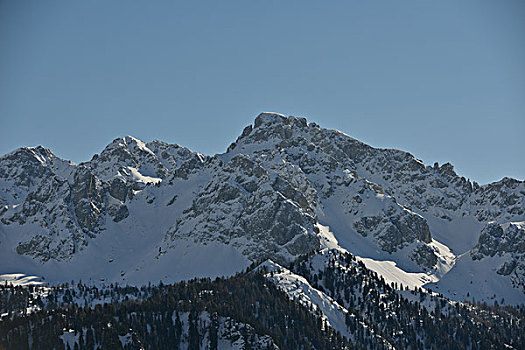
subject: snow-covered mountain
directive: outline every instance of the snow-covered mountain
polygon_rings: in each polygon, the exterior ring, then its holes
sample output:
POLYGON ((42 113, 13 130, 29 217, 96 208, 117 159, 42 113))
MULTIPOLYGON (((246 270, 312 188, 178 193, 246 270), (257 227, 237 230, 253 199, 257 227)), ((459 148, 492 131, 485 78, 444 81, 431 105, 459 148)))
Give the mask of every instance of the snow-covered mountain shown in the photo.
POLYGON ((176 281, 195 277, 229 275, 242 270, 255 261, 270 259, 279 264, 288 264, 299 255, 326 249, 348 251, 387 281, 414 287, 426 286, 453 299, 499 300, 503 297, 507 303, 525 303, 525 182, 508 178, 495 183, 481 186, 457 175, 450 164, 427 166, 408 153, 398 150, 373 148, 339 131, 324 129, 304 119, 263 112, 222 155, 205 156, 182 147, 157 141, 146 143, 129 136, 115 140, 91 160, 77 165, 60 159, 43 147, 17 149, 0 159, 0 273, 21 273, 41 276, 50 281, 82 280, 141 284, 150 281, 176 281))

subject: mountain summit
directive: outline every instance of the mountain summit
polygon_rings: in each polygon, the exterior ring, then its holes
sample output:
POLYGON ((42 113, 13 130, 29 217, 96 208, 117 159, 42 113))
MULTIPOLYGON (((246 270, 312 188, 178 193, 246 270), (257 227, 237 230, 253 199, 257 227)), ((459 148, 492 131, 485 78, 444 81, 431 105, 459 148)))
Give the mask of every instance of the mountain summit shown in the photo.
POLYGON ((34 274, 55 282, 77 279, 92 283, 111 282, 141 284, 151 281, 178 281, 195 277, 231 275, 244 269, 253 262, 271 259, 278 264, 288 264, 302 254, 321 254, 327 251, 349 252, 386 280, 412 287, 427 287, 458 301, 472 297, 490 302, 503 297, 509 303, 525 303, 525 182, 508 178, 481 186, 457 175, 451 163, 430 166, 401 150, 373 148, 339 131, 325 129, 303 118, 289 117, 274 113, 261 113, 222 154, 206 156, 177 145, 156 141, 146 143, 129 136, 116 139, 89 161, 77 165, 59 158, 43 147, 18 149, 0 158, 0 273, 34 274))

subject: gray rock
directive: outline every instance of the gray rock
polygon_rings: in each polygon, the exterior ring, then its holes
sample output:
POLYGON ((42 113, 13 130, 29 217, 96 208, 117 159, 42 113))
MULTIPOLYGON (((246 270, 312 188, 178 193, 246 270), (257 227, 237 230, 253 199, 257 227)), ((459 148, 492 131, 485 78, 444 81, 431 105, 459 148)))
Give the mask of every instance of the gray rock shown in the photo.
POLYGON ((435 267, 438 261, 438 258, 433 249, 427 245, 420 245, 413 250, 411 257, 418 265, 428 267, 426 268, 431 268, 435 267))

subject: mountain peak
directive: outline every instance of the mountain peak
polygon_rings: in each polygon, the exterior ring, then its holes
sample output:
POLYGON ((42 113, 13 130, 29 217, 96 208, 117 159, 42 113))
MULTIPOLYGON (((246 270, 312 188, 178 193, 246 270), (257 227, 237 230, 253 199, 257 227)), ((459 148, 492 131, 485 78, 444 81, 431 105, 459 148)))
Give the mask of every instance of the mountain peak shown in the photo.
POLYGON ((43 165, 44 165, 57 158, 50 150, 40 145, 32 147, 22 147, 15 150, 0 158, 5 159, 15 159, 21 161, 27 160, 28 161, 35 162, 35 161, 43 165))
POLYGON ((285 115, 277 113, 271 112, 262 112, 256 117, 255 122, 254 124, 256 128, 260 126, 273 124, 277 122, 277 123, 281 122, 287 118, 285 115))
POLYGON ((254 124, 255 128, 271 126, 282 124, 283 125, 288 125, 292 126, 295 125, 305 127, 308 125, 306 118, 301 117, 289 116, 288 117, 282 114, 271 112, 261 112, 256 118, 254 124))
POLYGON ((115 139, 107 146, 106 145, 106 149, 121 148, 128 148, 132 147, 147 148, 146 143, 139 139, 132 136, 126 135, 128 136, 119 137, 115 139))

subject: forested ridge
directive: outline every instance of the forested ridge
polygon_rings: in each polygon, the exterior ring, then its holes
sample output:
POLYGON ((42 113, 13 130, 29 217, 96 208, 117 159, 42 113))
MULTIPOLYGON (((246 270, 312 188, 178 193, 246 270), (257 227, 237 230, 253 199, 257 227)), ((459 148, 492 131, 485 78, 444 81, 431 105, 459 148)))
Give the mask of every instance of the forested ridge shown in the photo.
POLYGON ((350 337, 345 337, 331 328, 329 323, 315 306, 305 306, 281 290, 273 278, 280 271, 269 271, 254 264, 247 271, 228 278, 206 279, 195 279, 170 285, 161 284, 138 287, 112 285, 101 288, 73 282, 52 287, 1 285, 0 290, 0 349, 194 349, 219 349, 228 346, 241 349, 423 349, 486 349, 525 348, 524 308, 519 307, 451 302, 439 295, 422 289, 410 290, 397 285, 387 283, 350 254, 326 250, 302 256, 288 267, 294 273, 307 279, 313 287, 331 297, 346 310, 345 324, 350 337))
POLYGON ((388 284, 376 273, 366 268, 364 264, 349 253, 333 250, 312 254, 304 255, 291 264, 290 270, 304 277, 316 288, 324 292, 347 309, 346 323, 356 342, 368 348, 384 348, 385 341, 393 347, 401 349, 420 349, 424 348, 443 349, 452 349, 525 348, 525 310, 523 305, 516 307, 495 305, 451 301, 439 294, 420 288, 411 290, 395 283, 388 284))
MULTIPOLYGON (((216 331, 213 319, 222 316, 253 327, 256 333, 269 335, 280 349, 320 349, 351 348, 348 342, 327 327, 309 310, 291 300, 275 286, 258 273, 240 275, 226 279, 201 279, 169 285, 153 286, 133 290, 138 294, 148 295, 144 300, 127 299, 116 303, 97 304, 93 307, 63 302, 64 296, 68 300, 70 293, 62 293, 60 289, 55 289, 46 297, 54 303, 58 294, 61 301, 51 307, 25 315, 5 316, 0 323, 0 343, 7 349, 28 349, 31 343, 33 349, 64 349, 61 337, 65 330, 71 329, 83 334, 79 338, 78 349, 92 349, 98 346, 104 349, 120 348, 119 336, 132 333, 134 341, 124 348, 174 349, 180 344, 192 349, 207 348, 217 348, 216 331), (203 343, 203 332, 199 333, 198 315, 204 312, 208 313, 212 322, 205 326, 210 334, 207 345, 203 343), (189 313, 187 334, 183 335, 180 317, 181 313, 189 313)), ((5 310, 5 299, 21 299, 24 293, 26 298, 30 293, 26 287, 2 287, 2 309, 5 310)), ((115 296, 123 290, 114 286, 104 291, 115 296)), ((252 344, 248 334, 245 348, 257 348, 258 344, 252 344)))

